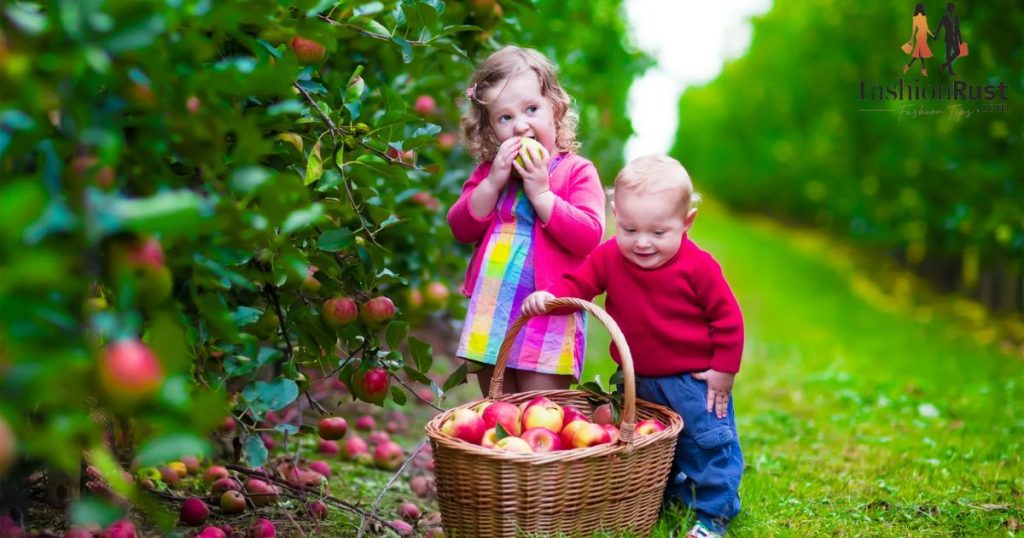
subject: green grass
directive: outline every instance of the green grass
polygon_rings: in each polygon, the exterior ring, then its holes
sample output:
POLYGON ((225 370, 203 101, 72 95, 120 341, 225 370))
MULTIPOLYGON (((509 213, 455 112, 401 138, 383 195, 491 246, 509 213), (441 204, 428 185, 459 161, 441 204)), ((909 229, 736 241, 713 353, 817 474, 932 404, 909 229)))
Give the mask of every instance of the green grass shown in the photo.
MULTIPOLYGON (((747 335, 743 366, 735 385, 737 422, 747 466, 740 492, 744 508, 732 527, 730 536, 1009 536, 1024 522, 1024 360, 1000 351, 982 331, 966 329, 961 320, 927 304, 906 305, 905 299, 878 287, 853 258, 825 238, 727 214, 723 208, 705 203, 691 236, 718 259, 743 309, 747 335)), ((598 374, 606 381, 612 370, 606 332, 594 322, 590 327, 590 345, 584 380, 598 374)), ((693 518, 684 513, 663 515, 654 536, 667 536, 672 528, 690 524, 693 518)))

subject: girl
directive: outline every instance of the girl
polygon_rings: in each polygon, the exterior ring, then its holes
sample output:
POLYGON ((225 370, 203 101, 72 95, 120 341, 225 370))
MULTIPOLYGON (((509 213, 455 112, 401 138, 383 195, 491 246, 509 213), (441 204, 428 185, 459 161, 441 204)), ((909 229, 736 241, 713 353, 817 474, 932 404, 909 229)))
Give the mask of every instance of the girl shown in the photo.
MULTIPOLYGON (((475 245, 462 291, 471 299, 456 355, 468 361, 472 370, 477 371, 481 390, 486 396, 501 342, 529 293, 547 287, 564 272, 576 267, 603 239, 605 217, 604 194, 593 163, 574 153, 579 145, 574 138, 577 118, 549 60, 535 50, 508 46, 489 56, 477 70, 465 95, 470 103, 462 121, 462 133, 470 153, 481 162, 464 185, 460 196, 447 215, 455 239, 475 245)), ((537 390, 564 390, 580 376, 585 350, 585 327, 582 313, 532 318, 518 335, 510 355, 503 384, 503 393, 537 390)))

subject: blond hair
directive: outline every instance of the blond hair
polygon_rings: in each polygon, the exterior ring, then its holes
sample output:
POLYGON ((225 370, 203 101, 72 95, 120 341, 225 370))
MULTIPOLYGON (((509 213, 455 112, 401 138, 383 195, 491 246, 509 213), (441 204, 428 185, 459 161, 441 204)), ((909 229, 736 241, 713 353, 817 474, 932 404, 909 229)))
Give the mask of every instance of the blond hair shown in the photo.
POLYGON ((486 107, 489 103, 482 100, 482 96, 492 88, 503 88, 510 78, 527 69, 532 70, 537 76, 541 86, 541 94, 551 102, 556 131, 556 146, 559 151, 577 151, 580 145, 576 140, 576 130, 579 115, 571 108, 571 99, 558 82, 555 68, 546 57, 534 49, 506 46, 492 54, 481 64, 472 77, 467 95, 470 104, 461 121, 462 135, 468 151, 473 157, 480 161, 493 160, 500 143, 490 126, 486 107))
POLYGON ((693 185, 687 172, 680 162, 666 155, 654 154, 638 157, 630 161, 616 176, 614 189, 609 190, 609 195, 613 197, 615 192, 620 190, 638 195, 653 194, 668 191, 674 191, 680 194, 680 199, 681 212, 685 215, 701 200, 700 195, 693 190, 693 185))

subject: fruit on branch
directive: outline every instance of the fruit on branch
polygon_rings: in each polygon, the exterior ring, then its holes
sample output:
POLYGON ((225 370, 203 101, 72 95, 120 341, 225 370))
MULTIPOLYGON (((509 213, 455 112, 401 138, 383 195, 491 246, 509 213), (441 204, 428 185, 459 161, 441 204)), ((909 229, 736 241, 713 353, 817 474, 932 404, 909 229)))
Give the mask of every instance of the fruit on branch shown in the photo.
POLYGON ((320 420, 318 424, 318 433, 321 438, 327 440, 337 440, 343 438, 347 431, 347 421, 342 417, 327 417, 320 420))
POLYGON ((296 36, 291 39, 289 45, 301 64, 306 65, 315 64, 320 62, 324 59, 326 51, 325 47, 317 41, 300 36, 296 36))
POLYGON ((100 360, 99 369, 100 384, 109 396, 118 403, 129 404, 134 403, 154 393, 162 384, 164 377, 162 365, 150 348, 137 339, 123 339, 107 346, 100 360))
POLYGON ((369 299, 360 309, 360 317, 365 324, 372 328, 381 328, 394 318, 395 312, 395 306, 391 299, 385 296, 380 296, 369 299))
POLYGON ((338 329, 351 323, 359 317, 359 309, 357 304, 351 297, 335 297, 324 302, 322 309, 322 317, 325 323, 331 328, 338 329))
POLYGON ((388 393, 390 384, 390 379, 388 371, 385 368, 375 367, 364 369, 358 369, 353 374, 351 391, 354 396, 360 400, 378 405, 382 405, 388 393))
POLYGON ((166 267, 162 246, 155 237, 143 238, 116 239, 110 242, 107 249, 107 270, 114 285, 122 293, 130 290, 137 305, 149 309, 160 305, 169 297, 172 289, 172 278, 170 270, 166 267))

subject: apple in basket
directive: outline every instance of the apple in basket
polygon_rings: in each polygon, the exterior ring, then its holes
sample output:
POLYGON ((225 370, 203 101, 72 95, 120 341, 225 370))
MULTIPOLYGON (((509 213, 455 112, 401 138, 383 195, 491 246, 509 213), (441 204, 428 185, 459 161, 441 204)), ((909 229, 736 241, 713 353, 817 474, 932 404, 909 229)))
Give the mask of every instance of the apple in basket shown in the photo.
POLYGON ((522 421, 523 430, 527 430, 538 427, 545 428, 554 431, 561 431, 564 418, 563 408, 545 397, 540 397, 531 401, 527 406, 523 414, 522 421))
POLYGON ((477 413, 470 409, 458 409, 445 421, 441 428, 442 432, 447 435, 475 444, 479 444, 487 427, 483 420, 477 413))
POLYGON ((495 426, 486 430, 483 435, 480 442, 480 446, 487 448, 493 448, 497 442, 497 432, 495 426))
POLYGON ((563 418, 562 429, 570 423, 577 420, 590 421, 588 417, 583 413, 575 408, 570 406, 563 406, 563 418))
POLYGON ((665 430, 666 426, 656 419, 646 419, 638 422, 636 425, 634 431, 637 435, 642 436, 651 435, 665 430))
POLYGON ((561 432, 561 440, 565 448, 582 448, 609 443, 611 439, 608 432, 599 425, 584 421, 574 421, 561 432))
POLYGON ((521 433, 521 414, 519 408, 515 405, 507 402, 497 401, 487 406, 480 415, 487 428, 493 428, 497 424, 501 424, 510 435, 517 436, 521 433))
POLYGON ((545 428, 534 428, 528 430, 522 434, 521 438, 528 443, 534 453, 545 453, 563 449, 559 435, 552 431, 545 428))
POLYGON ((532 453, 533 451, 530 445, 524 440, 522 438, 509 436, 498 441, 493 449, 501 451, 517 453, 532 453))
POLYGON ((610 442, 614 442, 618 438, 620 434, 620 429, 612 424, 599 424, 608 434, 610 438, 610 442))

